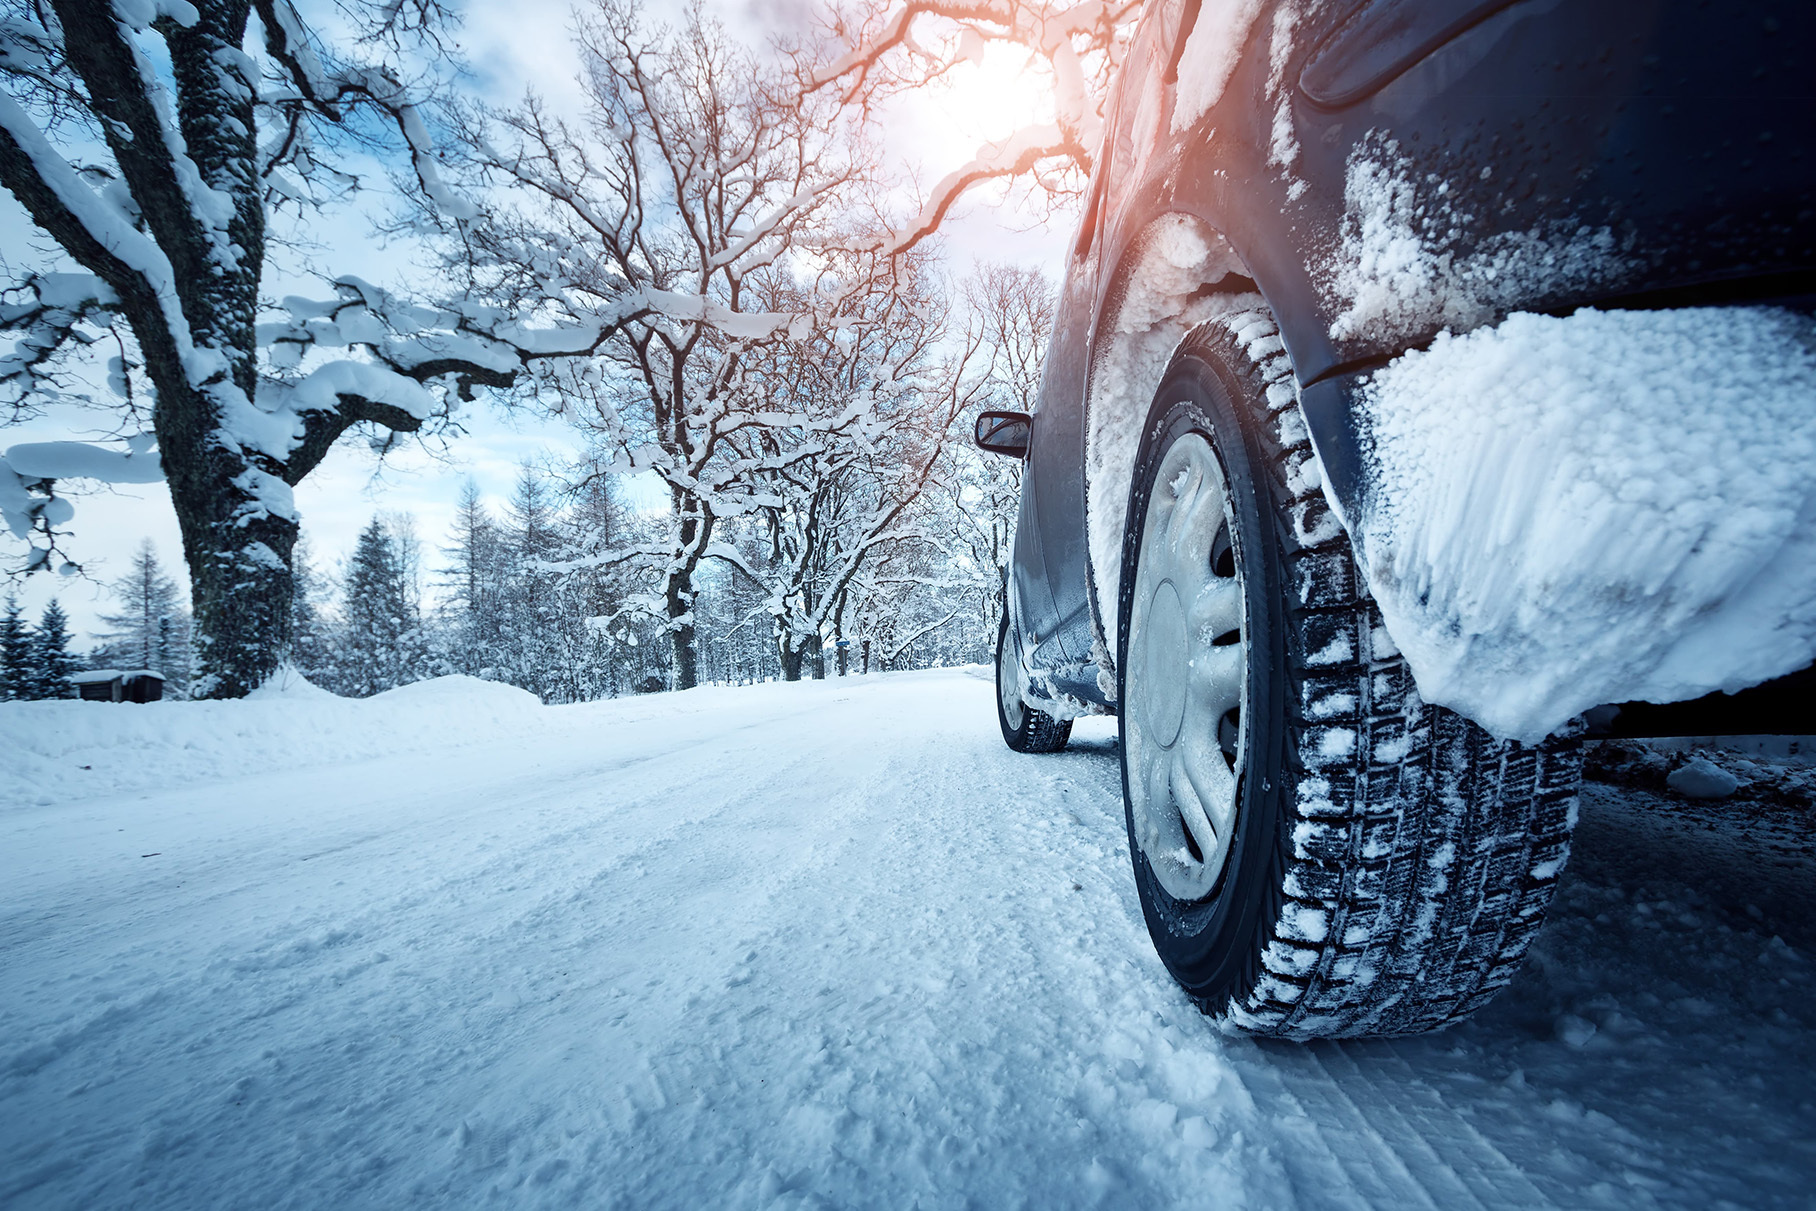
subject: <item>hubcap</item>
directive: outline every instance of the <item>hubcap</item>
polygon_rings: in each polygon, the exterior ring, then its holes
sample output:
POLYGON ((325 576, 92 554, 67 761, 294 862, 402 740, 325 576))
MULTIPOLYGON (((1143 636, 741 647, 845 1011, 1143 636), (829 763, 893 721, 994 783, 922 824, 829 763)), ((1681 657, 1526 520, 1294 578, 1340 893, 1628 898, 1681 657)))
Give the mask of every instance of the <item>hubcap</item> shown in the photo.
POLYGON ((1226 861, 1236 821, 1246 742, 1245 698, 1247 666, 1242 572, 1232 545, 1227 486, 1214 450, 1203 436, 1190 432, 1168 448, 1154 484, 1139 549, 1125 680, 1125 755, 1136 840, 1164 889, 1177 900, 1199 900, 1211 894, 1226 861))

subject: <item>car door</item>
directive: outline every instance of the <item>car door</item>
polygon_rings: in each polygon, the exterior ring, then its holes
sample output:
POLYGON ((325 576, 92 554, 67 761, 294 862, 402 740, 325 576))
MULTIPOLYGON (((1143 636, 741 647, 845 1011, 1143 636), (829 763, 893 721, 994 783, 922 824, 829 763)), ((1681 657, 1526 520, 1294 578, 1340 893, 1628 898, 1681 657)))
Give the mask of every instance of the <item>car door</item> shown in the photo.
POLYGON ((1087 576, 1083 465, 1085 353, 1084 325, 1066 322, 1067 315, 1090 300, 1094 265, 1089 253, 1073 260, 1061 298, 1058 322, 1045 364, 1038 417, 1033 429, 1025 482, 1038 485, 1032 502, 1053 612, 1036 657, 1048 668, 1088 661, 1093 646, 1087 576))
POLYGON ((1030 453, 1022 477, 1020 504, 1012 551, 1012 568, 1017 608, 1016 615, 1028 660, 1037 667, 1047 668, 1061 661, 1054 657, 1059 650, 1053 641, 1058 617, 1049 583, 1042 544, 1040 497, 1032 452, 1043 423, 1038 416, 1031 428, 1030 453))

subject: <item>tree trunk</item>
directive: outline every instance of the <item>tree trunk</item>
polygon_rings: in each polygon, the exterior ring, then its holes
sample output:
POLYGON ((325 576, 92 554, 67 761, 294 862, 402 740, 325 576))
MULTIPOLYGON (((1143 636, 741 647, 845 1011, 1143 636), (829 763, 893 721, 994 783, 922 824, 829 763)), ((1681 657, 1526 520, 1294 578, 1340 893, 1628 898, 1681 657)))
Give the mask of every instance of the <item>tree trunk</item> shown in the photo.
POLYGON ((672 675, 671 689, 680 690, 695 688, 698 678, 698 665, 696 643, 696 630, 691 613, 693 598, 690 575, 686 572, 677 572, 670 575, 666 596, 666 606, 672 643, 671 669, 672 675))
POLYGON ((217 447, 194 460, 186 456, 190 447, 160 439, 190 576, 200 670, 194 696, 205 698, 240 698, 264 682, 290 650, 294 583, 290 566, 299 528, 294 518, 277 515, 243 486, 249 479, 217 464, 246 460, 217 447))
POLYGON ((787 682, 795 682, 801 679, 805 647, 796 645, 789 636, 784 635, 778 644, 783 678, 787 682))
POLYGON ((826 665, 824 644, 815 637, 812 665, 812 675, 814 680, 823 680, 826 676, 826 665))

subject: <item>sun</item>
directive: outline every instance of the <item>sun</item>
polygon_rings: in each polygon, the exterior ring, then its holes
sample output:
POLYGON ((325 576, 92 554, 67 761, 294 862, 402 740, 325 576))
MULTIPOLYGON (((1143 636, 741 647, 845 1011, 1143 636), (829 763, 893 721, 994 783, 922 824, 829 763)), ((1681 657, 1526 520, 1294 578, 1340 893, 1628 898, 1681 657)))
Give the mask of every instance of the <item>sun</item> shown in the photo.
POLYGON ((1045 63, 1022 48, 987 42, 928 92, 937 125, 929 133, 940 163, 956 165, 972 160, 985 144, 1002 140, 1028 126, 1053 122, 1055 108, 1052 75, 1045 63))

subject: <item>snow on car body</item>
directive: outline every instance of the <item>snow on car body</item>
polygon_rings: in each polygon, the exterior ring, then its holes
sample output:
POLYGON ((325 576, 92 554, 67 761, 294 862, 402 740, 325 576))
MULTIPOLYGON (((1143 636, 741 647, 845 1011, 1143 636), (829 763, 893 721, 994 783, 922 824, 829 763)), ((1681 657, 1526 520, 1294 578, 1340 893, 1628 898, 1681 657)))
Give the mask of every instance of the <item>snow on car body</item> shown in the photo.
POLYGON ((1152 933, 1171 969, 1208 1010, 1249 1029, 1300 1035, 1429 1029, 1470 1011, 1512 974, 1567 853, 1577 756, 1555 733, 1583 711, 1623 732, 1760 729, 1744 697, 1648 707, 1800 676, 1816 652, 1816 322, 1816 143, 1807 124, 1816 15, 1762 3, 1718 10, 1680 0, 1383 0, 1324 3, 1155 0, 1130 45, 1066 282, 1030 436, 1002 666, 1005 737, 1028 750, 1064 744, 1063 719, 1091 707, 1121 712, 1131 842, 1152 933))

